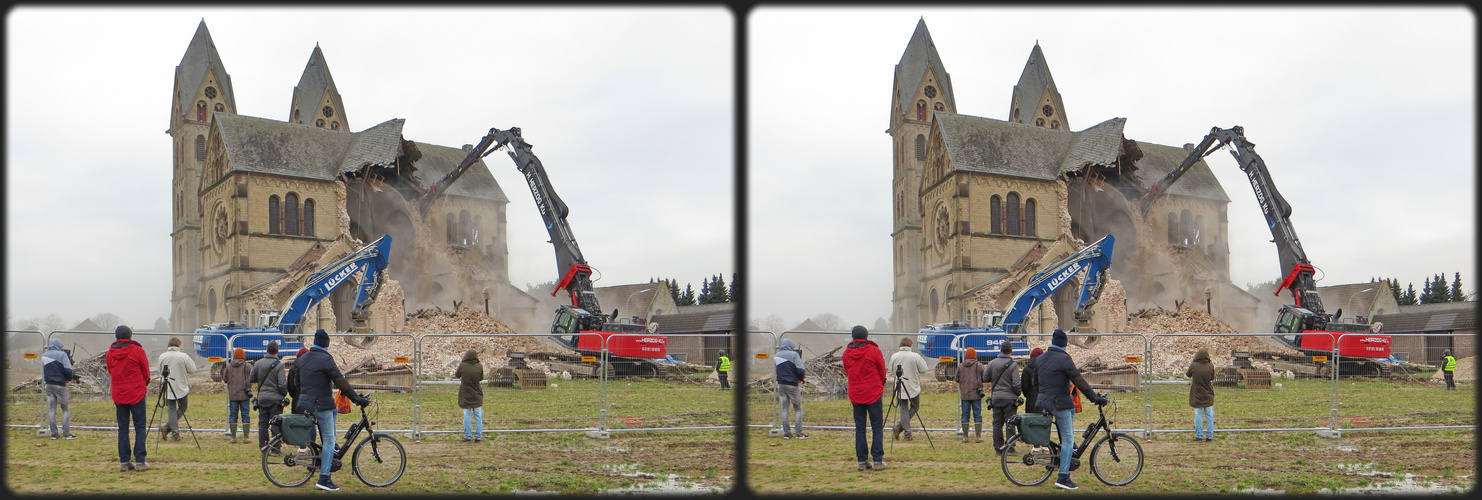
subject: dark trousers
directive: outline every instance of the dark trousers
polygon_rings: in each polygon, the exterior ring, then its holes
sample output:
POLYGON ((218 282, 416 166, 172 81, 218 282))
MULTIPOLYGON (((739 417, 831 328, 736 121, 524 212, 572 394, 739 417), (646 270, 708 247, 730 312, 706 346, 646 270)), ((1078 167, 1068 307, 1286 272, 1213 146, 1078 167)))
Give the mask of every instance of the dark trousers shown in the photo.
POLYGON ((1454 372, 1450 371, 1443 371, 1443 375, 1446 383, 1447 389, 1455 389, 1454 380, 1454 372))
POLYGON ((142 400, 133 404, 115 404, 118 429, 118 451, 121 463, 129 463, 131 454, 134 462, 141 463, 145 462, 146 452, 146 432, 147 428, 145 402, 142 400), (129 421, 132 417, 135 434, 134 445, 131 453, 129 445, 129 421))
POLYGON ((279 435, 276 430, 270 429, 269 422, 273 417, 282 413, 283 409, 282 401, 267 401, 259 400, 258 419, 259 417, 259 448, 266 446, 271 436, 279 435))
POLYGON ((883 427, 882 400, 878 399, 872 403, 863 404, 853 403, 853 414, 855 425, 855 445, 858 463, 866 463, 868 458, 872 458, 875 463, 883 463, 883 427), (873 435, 869 448, 866 447, 865 428, 866 416, 868 418, 873 435))
POLYGON ((899 414, 899 419, 896 428, 901 430, 908 439, 912 436, 911 424, 911 420, 919 410, 920 402, 920 395, 915 397, 899 399, 898 404, 900 409, 899 414))
POLYGON ((721 390, 729 390, 730 387, 728 381, 728 372, 718 372, 719 381, 721 386, 721 390))
POLYGON ((1004 427, 1009 419, 1017 413, 1017 406, 1015 401, 1011 401, 1006 403, 1000 404, 995 403, 992 408, 993 418, 992 417, 993 435, 993 440, 995 449, 1002 448, 1005 443, 1004 427))

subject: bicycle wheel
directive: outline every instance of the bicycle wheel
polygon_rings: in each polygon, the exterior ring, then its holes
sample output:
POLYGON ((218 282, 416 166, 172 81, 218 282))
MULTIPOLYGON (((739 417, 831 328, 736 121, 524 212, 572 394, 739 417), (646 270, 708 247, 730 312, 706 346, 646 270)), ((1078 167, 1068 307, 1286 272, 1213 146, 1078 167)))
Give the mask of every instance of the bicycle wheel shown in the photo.
POLYGON ((357 477, 366 484, 373 487, 386 487, 396 482, 404 473, 406 466, 406 454, 401 444, 393 437, 386 435, 372 435, 360 441, 352 454, 352 467, 357 477))
POLYGON ((312 459, 301 459, 296 453, 296 446, 283 444, 280 437, 273 437, 269 442, 268 447, 261 452, 261 462, 263 471, 268 480, 273 484, 280 487, 296 487, 308 483, 317 470, 311 467, 312 459), (274 450, 281 450, 279 454, 274 454, 274 450))
POLYGON ((1119 486, 1128 484, 1136 479, 1142 470, 1144 458, 1142 449, 1135 439, 1125 434, 1117 433, 1102 438, 1092 448, 1089 463, 1093 472, 1099 480, 1108 485, 1119 486))
POLYGON ((1000 455, 1001 466, 1005 475, 1013 484, 1021 486, 1033 486, 1041 484, 1048 479, 1053 471, 1058 470, 1053 468, 1053 457, 1049 452, 1033 454, 1033 447, 1025 443, 1020 442, 1018 435, 1007 440, 1005 449, 1018 445, 1016 449, 1017 453, 1005 453, 1000 455))

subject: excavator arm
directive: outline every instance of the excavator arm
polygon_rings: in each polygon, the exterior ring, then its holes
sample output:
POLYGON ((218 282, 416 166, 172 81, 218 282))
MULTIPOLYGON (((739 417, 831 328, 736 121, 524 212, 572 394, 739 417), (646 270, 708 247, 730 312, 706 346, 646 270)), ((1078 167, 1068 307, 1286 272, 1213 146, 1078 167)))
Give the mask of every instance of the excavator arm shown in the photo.
POLYGON ((1075 313, 1078 322, 1089 321, 1091 307, 1099 300, 1110 265, 1115 238, 1109 234, 1085 248, 1047 267, 1033 276, 1026 287, 1021 290, 1011 299, 999 326, 1007 333, 1019 333, 1023 331, 1022 321, 1029 311, 1046 300, 1082 270, 1086 271, 1075 313))
POLYGON ((277 325, 283 334, 301 334, 300 321, 305 313, 345 283, 358 272, 364 272, 351 316, 357 324, 363 323, 369 315, 369 307, 373 304, 386 277, 391 240, 390 235, 385 235, 358 250, 350 254, 310 276, 301 288, 290 297, 282 315, 278 319, 277 325))

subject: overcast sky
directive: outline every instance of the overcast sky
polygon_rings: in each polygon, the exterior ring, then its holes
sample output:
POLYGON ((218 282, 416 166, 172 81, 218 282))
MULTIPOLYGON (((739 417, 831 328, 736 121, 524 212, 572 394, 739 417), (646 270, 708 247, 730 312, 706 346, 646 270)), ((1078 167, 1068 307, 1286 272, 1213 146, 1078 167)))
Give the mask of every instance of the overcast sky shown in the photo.
MULTIPOLYGON (((405 139, 454 147, 477 142, 492 127, 520 126, 571 211, 568 219, 602 287, 668 277, 699 286, 703 278, 734 273, 734 19, 725 8, 435 8, 313 9, 271 8, 27 8, 10 9, 6 21, 6 310, 15 320, 59 314, 71 325, 98 313, 111 312, 144 329, 168 314, 170 293, 171 141, 167 132, 174 72, 201 20, 205 20, 234 88, 239 114, 286 121, 293 91, 316 44, 322 48, 354 132, 394 118, 405 118, 405 139)), ((511 282, 518 287, 558 279, 553 251, 531 197, 511 161, 501 151, 485 159, 507 198, 511 282)))
MULTIPOLYGON (((834 313, 848 323, 872 326, 877 317, 889 318, 891 294, 891 144, 888 129, 893 72, 919 20, 923 16, 951 80, 959 113, 1006 120, 1013 88, 1036 41, 1041 45, 1073 130, 1079 131, 1113 117, 1126 117, 1126 138, 1173 146, 1199 142, 1212 127, 1243 126, 1293 210, 1292 221, 1323 286, 1392 277, 1417 285, 1434 274, 1460 272, 1466 291, 1476 291, 1475 256, 1475 18, 1466 8, 1068 8, 807 8, 758 8, 749 24, 749 225, 750 317, 778 314, 791 326, 818 313, 834 313)), ((1232 281, 1238 286, 1281 278, 1276 251, 1248 183, 1229 154, 1220 150, 1206 159, 1232 201, 1228 207, 1232 281)))

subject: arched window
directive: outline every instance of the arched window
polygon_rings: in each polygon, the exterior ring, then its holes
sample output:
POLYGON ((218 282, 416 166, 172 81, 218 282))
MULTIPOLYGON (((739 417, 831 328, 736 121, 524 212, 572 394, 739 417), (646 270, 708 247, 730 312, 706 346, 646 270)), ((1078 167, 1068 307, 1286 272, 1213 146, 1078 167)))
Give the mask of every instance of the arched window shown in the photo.
POLYGON ((291 192, 285 195, 284 208, 284 233, 290 235, 299 235, 299 213, 298 196, 291 192))
POLYGON ((301 216, 301 221, 300 225, 302 234, 306 236, 315 236, 314 227, 314 212, 315 204, 313 199, 305 199, 301 216))
POLYGON ((1194 219, 1191 238, 1192 244, 1197 245, 1202 242, 1203 219, 1201 215, 1196 215, 1194 219))
POLYGON ((917 161, 925 161, 927 155, 926 148, 926 137, 922 134, 918 134, 915 139, 915 157, 917 161))
POLYGON ((196 119, 199 121, 206 121, 206 111, 207 109, 205 101, 199 101, 196 105, 196 119))
POLYGON ((461 245, 469 245, 471 238, 471 219, 469 211, 465 210, 461 210, 459 216, 458 229, 459 227, 458 237, 461 245))
POLYGON ((936 288, 932 288, 930 294, 931 323, 935 323, 938 322, 939 301, 939 295, 936 288))
POLYGON ((919 100, 916 105, 916 120, 926 120, 926 102, 919 100))
POLYGON ((332 121, 330 126, 331 130, 339 130, 340 126, 339 122, 337 121, 332 121))
POLYGON ((218 304, 216 292, 214 288, 210 288, 208 295, 208 322, 215 322, 216 316, 217 304, 218 304))
POLYGON ((1035 123, 1036 126, 1040 126, 1043 127, 1045 123, 1044 119, 1042 118, 1036 118, 1035 123))
POLYGON ((933 109, 936 111, 944 111, 944 105, 940 102, 935 102, 933 105, 933 109))
POLYGON ((1178 239, 1178 223, 1176 214, 1170 211, 1167 215, 1167 224, 1168 242, 1171 244, 1176 244, 1178 239))
POLYGON ((456 234, 457 229, 455 217, 453 213, 449 212, 446 217, 446 236, 447 244, 456 244, 456 234))
POLYGON ((1186 209, 1181 211, 1179 219, 1180 229, 1178 244, 1187 245, 1191 242, 1193 229, 1192 222, 1192 215, 1190 211, 1186 209))
POLYGON ((224 286, 224 289, 222 297, 222 305, 223 311, 227 313, 225 318, 230 319, 232 316, 229 309, 229 302, 233 294, 233 287, 231 282, 227 282, 224 286))
POLYGON ((942 302, 946 303, 947 313, 946 321, 951 321, 956 319, 962 317, 962 311, 957 311, 956 315, 952 315, 952 297, 957 297, 957 284, 949 281, 947 283, 947 295, 942 296, 942 302))
POLYGON ((214 111, 219 112, 223 112, 224 110, 224 105, 221 103, 215 103, 214 106, 214 111))
POLYGON ((198 135, 195 139, 195 159, 199 162, 205 160, 206 154, 206 140, 204 135, 198 135))
POLYGON ((473 221, 472 232, 472 241, 475 246, 479 245, 481 237, 482 227, 482 216, 475 216, 473 221))
POLYGON ((990 197, 990 219, 991 227, 990 232, 993 234, 1003 234, 1003 215, 1002 211, 1001 200, 997 194, 990 197))
POLYGON ((1060 126, 1060 124, 1057 120, 1053 120, 1051 123, 1051 128, 1055 130, 1059 130, 1060 126))
POLYGON ((269 234, 281 234, 281 230, 282 224, 279 199, 276 195, 271 195, 268 200, 268 212, 269 234))
POLYGON ((1011 193, 1007 194, 1005 211, 1007 220, 1005 228, 1006 234, 1013 235, 1017 235, 1021 234, 1019 204, 1019 198, 1018 193, 1011 193))
POLYGON ((1024 216, 1023 220, 1024 234, 1028 236, 1036 236, 1036 201, 1032 198, 1027 198, 1024 203, 1024 216))

